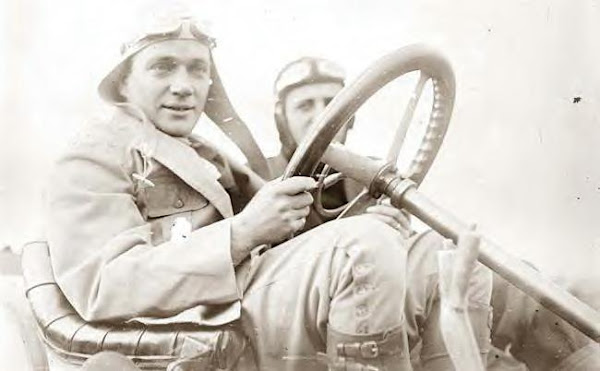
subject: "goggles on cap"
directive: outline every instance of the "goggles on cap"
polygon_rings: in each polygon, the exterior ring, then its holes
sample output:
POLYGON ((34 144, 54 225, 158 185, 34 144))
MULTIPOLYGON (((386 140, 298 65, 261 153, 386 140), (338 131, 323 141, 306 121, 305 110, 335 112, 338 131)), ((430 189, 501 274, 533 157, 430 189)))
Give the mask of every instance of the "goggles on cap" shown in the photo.
POLYGON ((172 19, 164 20, 153 24, 143 33, 129 42, 122 45, 121 52, 124 55, 131 55, 151 44, 156 42, 174 39, 193 40, 199 41, 206 45, 211 49, 216 46, 216 40, 211 36, 207 26, 196 21, 191 17, 186 16, 172 19))
POLYGON ((275 94, 281 99, 283 95, 292 88, 298 86, 311 83, 324 82, 339 82, 343 84, 345 79, 345 71, 338 65, 328 60, 315 58, 302 58, 287 65, 279 74, 275 82, 275 94))

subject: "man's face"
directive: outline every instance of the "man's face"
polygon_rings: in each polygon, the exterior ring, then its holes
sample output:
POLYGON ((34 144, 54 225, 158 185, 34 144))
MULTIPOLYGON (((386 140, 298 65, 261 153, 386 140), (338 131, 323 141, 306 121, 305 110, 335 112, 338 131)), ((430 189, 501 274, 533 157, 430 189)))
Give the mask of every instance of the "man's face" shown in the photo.
POLYGON ((121 93, 128 101, 141 109, 150 121, 154 123, 158 129, 172 136, 186 136, 190 134, 204 109, 210 85, 210 57, 209 48, 205 45, 193 40, 168 40, 153 44, 142 50, 132 58, 131 71, 121 87, 121 93))
MULTIPOLYGON (((304 85, 294 88, 288 92, 284 101, 284 109, 285 115, 290 132, 295 142, 299 144, 308 131, 318 115, 323 111, 328 104, 343 87, 341 83, 332 82, 326 83, 317 83, 304 85)), ((343 142, 346 135, 347 128, 343 127, 337 134, 336 139, 343 142)))

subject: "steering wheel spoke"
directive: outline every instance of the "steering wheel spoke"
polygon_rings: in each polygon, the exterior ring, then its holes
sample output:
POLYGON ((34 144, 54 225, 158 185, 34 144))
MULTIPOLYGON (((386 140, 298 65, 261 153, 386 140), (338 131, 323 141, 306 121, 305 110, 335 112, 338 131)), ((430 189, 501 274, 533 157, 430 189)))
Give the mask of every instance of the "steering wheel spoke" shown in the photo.
POLYGON ((430 78, 430 76, 420 71, 419 79, 410 98, 400 123, 397 128, 394 136, 394 140, 390 148, 386 159, 390 162, 396 163, 411 123, 417 106, 420 99, 426 83, 430 78))

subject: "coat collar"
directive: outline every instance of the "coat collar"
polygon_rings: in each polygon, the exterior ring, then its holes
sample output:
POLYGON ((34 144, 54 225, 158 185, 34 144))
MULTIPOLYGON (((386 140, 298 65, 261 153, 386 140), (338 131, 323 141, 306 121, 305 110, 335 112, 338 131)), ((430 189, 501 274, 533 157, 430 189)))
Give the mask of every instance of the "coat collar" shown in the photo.
POLYGON ((130 105, 122 105, 120 111, 131 119, 142 125, 142 132, 138 139, 133 143, 133 148, 139 151, 141 155, 153 158, 171 171, 186 183, 204 196, 225 218, 233 216, 233 211, 229 194, 218 181, 221 175, 212 163, 200 156, 187 144, 157 129, 153 124, 149 122, 139 110, 130 105))

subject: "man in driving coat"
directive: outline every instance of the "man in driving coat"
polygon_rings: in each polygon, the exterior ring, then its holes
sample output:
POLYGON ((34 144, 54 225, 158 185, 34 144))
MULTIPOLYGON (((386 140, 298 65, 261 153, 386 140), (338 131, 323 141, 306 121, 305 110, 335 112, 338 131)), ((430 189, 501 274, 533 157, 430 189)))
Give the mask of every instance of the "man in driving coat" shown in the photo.
MULTIPOLYGON (((191 134, 201 114, 224 99, 212 56, 214 41, 200 25, 185 17, 170 25, 147 31, 123 47, 123 58, 98 86, 101 97, 116 107, 111 120, 86 124, 56 164, 47 189, 47 237, 57 282, 73 307, 87 321, 120 321, 134 319, 142 321, 193 322, 214 327, 238 321, 252 346, 259 369, 348 369, 411 370, 409 355, 411 332, 431 333, 432 343, 422 344, 425 368, 444 370, 447 360, 437 325, 422 320, 422 314, 434 307, 437 264, 435 253, 441 246, 441 239, 434 233, 407 238, 378 219, 368 215, 329 222, 289 240, 289 236, 304 227, 316 181, 304 176, 264 183, 254 171, 223 154, 219 148, 191 134), (405 307, 411 307, 412 318, 405 317, 405 307), (409 251, 419 259, 408 260, 409 251), (405 295, 409 286, 413 294, 405 295)), ((491 284, 488 270, 477 267, 469 299, 473 321, 488 323, 491 284)), ((486 354, 490 328, 478 325, 481 352, 486 354)))

